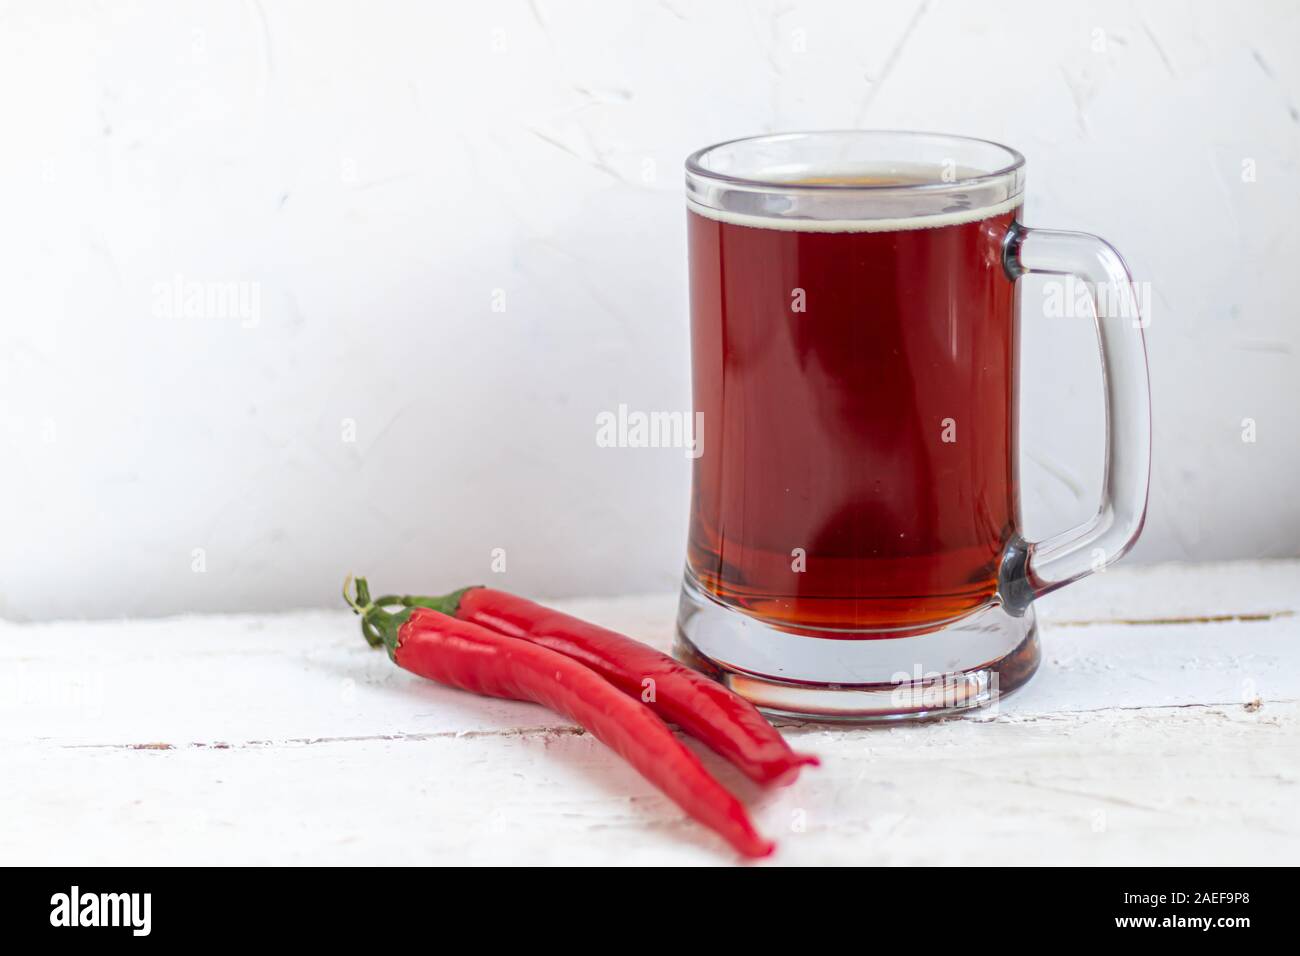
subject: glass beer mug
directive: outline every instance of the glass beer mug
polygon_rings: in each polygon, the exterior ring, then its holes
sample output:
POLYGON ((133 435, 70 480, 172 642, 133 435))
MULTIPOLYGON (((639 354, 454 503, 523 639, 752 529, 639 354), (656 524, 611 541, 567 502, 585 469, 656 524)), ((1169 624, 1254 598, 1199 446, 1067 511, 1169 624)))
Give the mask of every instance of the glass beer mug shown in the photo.
POLYGON ((909 132, 844 131, 760 136, 711 146, 690 156, 686 166, 694 409, 703 415, 703 452, 694 460, 690 530, 677 633, 677 654, 770 712, 824 720, 934 716, 984 705, 1025 684, 1040 657, 1032 600, 1106 566, 1129 550, 1144 523, 1150 464, 1149 392, 1144 341, 1130 275, 1113 247, 1091 235, 1026 228, 1019 223, 1025 159, 1013 149, 977 139, 909 132), (1106 391, 1107 446, 1102 501, 1091 521, 1042 542, 1021 537, 1017 477, 1017 277, 1030 272, 1078 277, 1094 295, 1106 391))

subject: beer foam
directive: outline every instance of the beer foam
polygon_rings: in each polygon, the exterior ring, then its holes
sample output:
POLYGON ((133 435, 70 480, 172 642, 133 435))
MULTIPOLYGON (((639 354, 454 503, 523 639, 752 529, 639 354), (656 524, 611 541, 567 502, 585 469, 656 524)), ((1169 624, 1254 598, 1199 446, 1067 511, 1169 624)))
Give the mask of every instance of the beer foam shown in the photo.
POLYGON ((999 203, 972 208, 900 217, 871 219, 826 219, 774 217, 720 210, 704 206, 687 196, 687 209, 704 217, 728 224, 748 227, 798 232, 841 233, 864 232, 889 232, 936 228, 980 221, 1000 215, 1015 209, 1023 203, 1023 193, 999 203))

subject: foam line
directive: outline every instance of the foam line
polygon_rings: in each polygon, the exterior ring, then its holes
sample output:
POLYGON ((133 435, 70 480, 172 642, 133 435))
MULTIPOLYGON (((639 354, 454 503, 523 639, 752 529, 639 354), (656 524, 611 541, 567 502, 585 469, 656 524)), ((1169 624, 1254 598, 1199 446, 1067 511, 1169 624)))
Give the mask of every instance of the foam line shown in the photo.
POLYGON ((960 211, 901 218, 850 220, 825 220, 801 218, 776 218, 729 212, 706 207, 687 197, 687 206, 689 210, 707 218, 728 224, 785 231, 838 233, 906 231, 947 226, 979 221, 1003 214, 1020 206, 1024 200, 1022 194, 995 205, 960 211))

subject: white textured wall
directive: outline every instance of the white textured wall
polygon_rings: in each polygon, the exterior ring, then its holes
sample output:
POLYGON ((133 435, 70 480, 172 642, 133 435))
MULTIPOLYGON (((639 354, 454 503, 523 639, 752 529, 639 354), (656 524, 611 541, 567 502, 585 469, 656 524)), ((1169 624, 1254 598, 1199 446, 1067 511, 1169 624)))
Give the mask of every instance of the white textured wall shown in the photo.
MULTIPOLYGON (((1155 298, 1149 331, 1156 442, 1151 514, 1136 559, 1290 555, 1300 552, 1300 315, 1300 16, 1294 3, 688 3, 264 3, 0 4, 0 428, 0 612, 18 618, 329 605, 349 568, 398 587, 431 589, 484 580, 548 596, 669 588, 678 574, 683 546, 689 466, 680 451, 600 449, 593 440, 597 412, 616 407, 683 409, 689 400, 680 161, 695 146, 768 130, 856 126, 938 129, 1004 140, 1029 156, 1028 224, 1096 231, 1116 243, 1155 298), (156 286, 175 282, 243 282, 256 316, 174 315, 156 286), (507 575, 490 573, 490 549, 505 548, 507 575), (1256 420, 1257 441, 1242 442, 1242 419, 1256 420)), ((1024 497, 1031 532, 1044 535, 1086 515, 1099 485, 1101 429, 1094 338, 1083 322, 1029 317, 1027 323, 1024 497)))

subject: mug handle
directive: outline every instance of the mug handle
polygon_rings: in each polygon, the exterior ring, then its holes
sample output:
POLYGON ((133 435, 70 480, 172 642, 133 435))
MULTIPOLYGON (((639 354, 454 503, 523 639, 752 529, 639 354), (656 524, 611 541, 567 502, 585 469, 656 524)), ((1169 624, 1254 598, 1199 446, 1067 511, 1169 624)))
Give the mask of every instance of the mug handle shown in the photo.
POLYGON ((1085 283, 1093 300, 1100 345, 1105 398, 1107 440, 1102 493, 1098 511, 1088 522, 1042 541, 1030 543, 1018 538, 1008 546, 999 574, 999 596, 1008 613, 1020 617, 1034 599, 1111 565, 1129 550, 1141 532, 1146 515, 1151 459, 1150 391, 1143 328, 1131 274, 1118 252, 1102 239, 1089 234, 1028 228, 1014 222, 1003 245, 1003 267, 1012 281, 1027 273, 1073 276, 1085 283))

